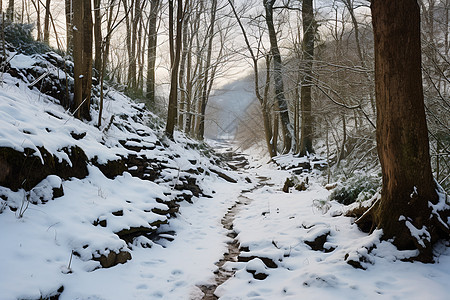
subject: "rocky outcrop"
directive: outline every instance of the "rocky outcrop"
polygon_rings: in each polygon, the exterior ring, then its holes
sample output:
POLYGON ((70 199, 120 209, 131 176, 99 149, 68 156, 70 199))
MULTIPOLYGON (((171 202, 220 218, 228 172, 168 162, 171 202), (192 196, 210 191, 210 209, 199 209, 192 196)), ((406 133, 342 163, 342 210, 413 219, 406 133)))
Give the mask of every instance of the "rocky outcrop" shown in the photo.
POLYGON ((56 175, 65 180, 74 177, 81 179, 88 175, 87 164, 88 160, 83 150, 76 146, 62 148, 61 151, 67 155, 70 160, 71 164, 65 160, 59 161, 59 159, 49 153, 44 147, 38 147, 38 151, 26 147, 23 152, 18 151, 14 149, 6 147, 0 147, 0 166, 4 166, 0 170, 0 185, 16 191, 22 188, 29 191, 49 175, 56 175))

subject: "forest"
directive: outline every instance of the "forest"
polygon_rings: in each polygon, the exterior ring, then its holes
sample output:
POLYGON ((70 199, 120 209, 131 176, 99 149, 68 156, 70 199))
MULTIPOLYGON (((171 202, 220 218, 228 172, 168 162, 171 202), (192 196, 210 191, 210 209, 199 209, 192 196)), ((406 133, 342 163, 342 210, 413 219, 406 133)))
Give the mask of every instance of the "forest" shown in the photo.
POLYGON ((0 267, 0 299, 300 299, 318 299, 367 297, 447 299, 450 261, 450 51, 449 0, 121 0, 0 0, 0 256, 6 258, 0 267))

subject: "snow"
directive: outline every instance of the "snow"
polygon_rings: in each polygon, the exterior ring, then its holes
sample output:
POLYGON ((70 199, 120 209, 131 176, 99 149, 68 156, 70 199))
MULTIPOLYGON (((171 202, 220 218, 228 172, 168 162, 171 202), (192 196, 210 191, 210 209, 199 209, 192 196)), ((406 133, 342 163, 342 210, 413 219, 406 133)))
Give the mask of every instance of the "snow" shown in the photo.
MULTIPOLYGON (((369 235, 360 231, 350 218, 343 216, 344 206, 328 199, 330 192, 322 184, 320 172, 309 174, 309 188, 305 191, 282 192, 284 180, 292 175, 289 171, 280 170, 256 149, 250 149, 250 168, 238 171, 220 170, 238 182, 231 184, 208 170, 219 170, 209 159, 189 146, 193 142, 179 132, 174 133, 174 143, 162 137, 161 133, 146 126, 151 116, 144 116, 139 122, 132 120, 142 106, 133 103, 121 93, 111 90, 105 101, 104 124, 115 114, 117 123, 107 130, 76 120, 51 99, 5 73, 3 87, 0 91, 0 147, 10 147, 19 151, 44 147, 61 161, 72 162, 62 148, 76 146, 83 149, 88 157, 103 163, 134 152, 123 147, 119 140, 126 141, 125 146, 146 146, 139 153, 153 159, 161 159, 167 167, 157 182, 140 179, 129 174, 138 167, 129 166, 128 171, 112 179, 106 177, 95 165, 89 165, 87 178, 65 180, 50 174, 28 193, 22 189, 15 191, 0 186, 0 291, 0 299, 36 299, 53 295, 61 287, 65 287, 59 299, 201 299, 203 294, 198 286, 213 284, 216 265, 228 248, 230 238, 221 223, 222 218, 236 202, 244 203, 234 218, 233 227, 241 247, 247 247, 249 251, 241 251, 241 257, 255 257, 247 262, 226 262, 225 268, 236 273, 216 289, 215 294, 223 299, 447 299, 450 292, 450 249, 440 242, 435 249, 437 263, 433 264, 412 263, 401 260, 415 255, 415 251, 400 251, 388 241, 379 241, 383 231, 377 230, 369 235), (182 202, 176 218, 154 213, 152 209, 167 209, 165 202, 178 193, 174 187, 190 169, 202 168, 204 172, 194 176, 206 196, 192 197, 192 203, 182 202), (151 240, 141 236, 129 244, 117 236, 116 232, 133 227, 151 228, 155 222, 165 223, 159 229, 161 236, 172 239, 151 240), (128 251, 133 259, 109 268, 103 268, 93 258, 112 252, 128 251), (306 242, 312 242, 321 236, 327 236, 322 250, 314 250, 306 242), (52 200, 53 189, 62 186, 65 194, 52 200), (252 273, 269 275, 263 280, 255 279, 252 273), (87 134, 81 139, 74 139, 70 133, 87 134), (267 259, 275 263, 276 268, 267 267, 267 259), (359 262, 362 268, 355 268, 348 262, 359 262), (168 146, 152 148, 160 141, 168 146), (100 221, 106 221, 107 226, 98 225, 100 221), (141 143, 128 138, 139 138, 141 143), (133 132, 124 129, 131 126, 133 132)), ((10 62, 17 68, 28 67, 38 59, 18 54, 10 62)), ((439 203, 430 205, 435 213, 447 204, 442 192, 439 203)), ((286 165, 302 162, 289 156, 283 156, 278 159, 286 165)), ((411 227, 411 231, 422 237, 428 232, 411 227)), ((97 120, 98 113, 93 109, 93 119, 97 120)))

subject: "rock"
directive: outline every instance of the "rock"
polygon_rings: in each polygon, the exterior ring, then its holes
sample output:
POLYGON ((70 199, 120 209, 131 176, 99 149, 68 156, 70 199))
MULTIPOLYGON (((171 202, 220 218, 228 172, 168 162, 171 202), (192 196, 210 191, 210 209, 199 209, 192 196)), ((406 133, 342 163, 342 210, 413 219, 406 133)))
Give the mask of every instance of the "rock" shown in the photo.
POLYGON ((334 250, 334 248, 325 249, 324 246, 324 245, 327 240, 327 238, 330 233, 330 231, 326 231, 326 232, 320 235, 316 236, 314 240, 310 241, 306 240, 303 242, 312 248, 312 250, 319 251, 330 252, 334 250))
POLYGON ((254 278, 258 280, 262 280, 266 279, 269 275, 267 273, 267 268, 265 264, 262 260, 258 258, 253 258, 255 259, 250 260, 246 266, 246 271, 252 274, 254 278))
POLYGON ((95 158, 91 161, 93 165, 94 165, 99 168, 99 169, 106 177, 110 179, 114 179, 117 176, 123 174, 127 169, 125 162, 122 158, 118 158, 117 160, 113 160, 107 161, 107 163, 106 164, 102 164, 98 163, 98 157, 93 157, 95 158))
POLYGON ((49 175, 56 175, 63 179, 68 179, 73 176, 80 179, 85 178, 88 174, 87 166, 88 160, 82 149, 76 146, 73 146, 69 148, 65 147, 59 151, 66 153, 71 162, 71 166, 66 160, 59 161, 59 159, 52 155, 44 147, 38 147, 39 153, 43 160, 36 154, 36 150, 27 148, 22 152, 6 147, 0 147, 0 165, 2 166, 0 174, 0 185, 9 188, 14 191, 23 188, 28 192, 49 175), (9 176, 13 170, 18 171, 13 176, 9 176))
POLYGON ((70 132, 70 133, 72 137, 76 140, 78 140, 82 139, 86 136, 87 132, 77 133, 73 131, 70 132))
POLYGON ((123 216, 124 212, 123 214, 123 210, 120 210, 118 211, 113 212, 111 213, 115 216, 123 216))
POLYGON ((152 212, 156 214, 165 216, 166 215, 170 213, 171 212, 170 208, 165 209, 156 207, 155 207, 151 209, 151 213, 152 212))
POLYGON ((38 299, 40 300, 58 300, 63 292, 64 290, 64 286, 60 286, 57 290, 52 291, 47 294, 43 295, 38 299))
POLYGON ((119 250, 119 252, 117 253, 113 251, 108 251, 110 252, 106 255, 103 254, 98 257, 94 257, 93 260, 100 262, 101 266, 104 268, 109 268, 114 266, 118 264, 123 264, 132 259, 132 258, 131 254, 127 251, 119 250))
POLYGON ((36 185, 30 192, 30 196, 29 199, 31 203, 36 204, 41 203, 45 203, 56 198, 63 196, 64 194, 61 178, 55 175, 49 175, 49 176, 36 185))
POLYGON ((106 219, 100 220, 98 219, 94 221, 93 224, 94 226, 98 226, 99 225, 102 227, 106 227, 107 225, 107 221, 106 219))
POLYGON ((128 229, 123 229, 117 232, 114 233, 119 236, 119 238, 123 240, 128 243, 131 243, 135 237, 142 236, 140 235, 145 236, 154 232, 155 230, 154 228, 141 226, 139 227, 132 227, 128 229))
POLYGON ((216 174, 221 178, 229 182, 233 183, 237 183, 237 180, 231 177, 223 172, 219 170, 214 168, 210 168, 211 171, 216 174))
POLYGON ((269 268, 277 268, 278 266, 272 259, 265 257, 253 256, 255 255, 249 256, 242 256, 242 252, 238 257, 238 262, 248 262, 256 258, 260 260, 269 268))
POLYGON ((181 191, 186 190, 188 190, 192 192, 192 195, 196 196, 194 197, 199 197, 202 193, 202 191, 196 182, 196 178, 192 177, 183 177, 181 178, 180 179, 180 183, 176 185, 175 186, 175 190, 181 191))

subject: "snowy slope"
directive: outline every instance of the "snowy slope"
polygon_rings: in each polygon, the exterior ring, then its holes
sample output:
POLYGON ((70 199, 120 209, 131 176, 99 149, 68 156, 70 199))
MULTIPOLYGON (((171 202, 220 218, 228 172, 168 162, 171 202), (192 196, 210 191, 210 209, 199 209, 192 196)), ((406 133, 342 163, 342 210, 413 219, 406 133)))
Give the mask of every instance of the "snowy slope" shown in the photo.
MULTIPOLYGON (((50 70, 58 77, 66 76, 39 55, 30 56, 9 52, 10 70, 3 74, 0 95, 0 150, 5 154, 13 153, 24 161, 21 169, 5 155, 0 160, 2 168, 1 180, 9 184, 19 177, 25 179, 20 185, 0 186, 0 299, 39 299, 61 294, 61 299, 91 299, 166 298, 167 293, 178 299, 198 290, 195 286, 198 280, 207 279, 214 268, 214 264, 222 255, 226 239, 220 231, 203 232, 198 229, 208 225, 213 229, 233 198, 228 183, 210 170, 218 158, 200 154, 201 145, 176 132, 174 141, 167 140, 154 122, 159 120, 119 92, 109 89, 105 101, 104 125, 99 129, 94 126, 94 121, 87 123, 75 119, 58 104, 58 100, 42 93, 35 86, 29 87, 36 79, 29 70, 38 68, 43 74, 50 70), (67 165, 67 174, 75 164, 85 164, 86 174, 73 172, 75 177, 52 174, 46 176, 50 162, 58 166, 49 170, 62 173, 59 166, 67 165), (185 201, 202 203, 208 216, 199 217, 199 208, 185 201), (127 169, 123 173, 107 166, 112 161, 127 169), (86 161, 74 161, 73 149, 78 149, 86 161), (43 179, 35 185, 27 184, 40 175, 43 179), (164 244, 174 239, 172 246, 169 251, 164 244), (212 199, 212 194, 224 195, 212 199), (183 231, 187 223, 190 229, 183 231)), ((97 120, 97 111, 92 109, 93 120, 97 120)), ((214 171, 227 172, 214 165, 214 171)))

